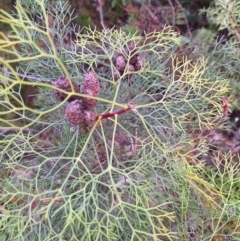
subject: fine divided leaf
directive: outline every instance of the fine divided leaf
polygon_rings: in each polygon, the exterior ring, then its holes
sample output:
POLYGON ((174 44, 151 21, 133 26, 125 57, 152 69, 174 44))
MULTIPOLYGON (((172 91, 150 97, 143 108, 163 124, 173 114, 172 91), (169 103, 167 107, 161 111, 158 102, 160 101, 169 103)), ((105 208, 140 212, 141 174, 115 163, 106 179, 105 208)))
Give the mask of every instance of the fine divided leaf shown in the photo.
POLYGON ((202 240, 210 240, 212 230, 217 233, 226 210, 228 201, 210 175, 208 181, 204 181, 203 164, 191 165, 207 152, 208 148, 202 132, 221 126, 221 99, 228 90, 227 83, 208 69, 208 61, 200 56, 186 56, 180 52, 189 44, 168 26, 161 32, 153 32, 140 37, 137 33, 128 34, 121 30, 107 29, 100 32, 89 28, 79 31, 71 25, 72 16, 66 4, 58 3, 52 7, 42 0, 36 0, 29 4, 30 8, 23 7, 22 1, 17 2, 15 15, 10 15, 1 10, 0 21, 9 25, 12 30, 7 34, 1 35, 0 44, 1 58, 0 85, 0 139, 1 153, 0 222, 1 238, 8 240, 174 240, 187 240, 189 233, 189 222, 194 219, 195 232, 202 235, 202 240), (78 125, 71 125, 65 115, 66 106, 72 101, 78 101, 80 108, 85 114, 89 111, 95 115, 89 123, 87 117, 78 125), (100 83, 100 92, 96 94, 91 88, 86 90, 84 79, 90 72, 100 83), (68 90, 52 83, 63 76, 68 83, 68 90), (38 90, 34 95, 23 96, 24 90, 32 86, 38 90), (202 226, 206 219, 214 221, 213 230, 202 226), (75 41, 67 41, 69 36, 75 36, 75 41), (56 99, 56 93, 64 98, 56 99), (95 102, 91 107, 87 106, 91 101, 95 102), (33 103, 27 101, 31 96, 33 103), (211 208, 215 214, 210 215, 211 208), (224 209, 220 204, 225 203, 224 209))

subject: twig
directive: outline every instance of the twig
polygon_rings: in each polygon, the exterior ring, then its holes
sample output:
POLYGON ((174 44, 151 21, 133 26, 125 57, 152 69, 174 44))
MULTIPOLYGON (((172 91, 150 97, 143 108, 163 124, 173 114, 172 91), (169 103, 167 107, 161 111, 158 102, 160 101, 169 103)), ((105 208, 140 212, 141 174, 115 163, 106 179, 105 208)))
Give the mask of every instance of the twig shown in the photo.
POLYGON ((172 10, 172 26, 174 30, 175 28, 175 9, 171 1, 172 0, 168 0, 168 2, 172 10))
POLYGON ((105 30, 106 28, 104 22, 103 12, 102 5, 103 7, 103 3, 102 0, 98 0, 98 9, 100 18, 100 22, 102 25, 105 30))
POLYGON ((19 129, 17 128, 5 128, 7 129, 2 129, 0 132, 0 137, 1 135, 3 136, 7 134, 13 133, 17 132, 16 133, 20 131, 25 132, 33 132, 31 133, 35 134, 39 133, 39 130, 32 128, 26 128, 21 130, 19 127, 19 129))
POLYGON ((158 20, 157 16, 154 14, 153 13, 145 4, 142 4, 142 5, 149 14, 154 21, 157 22, 158 20))
POLYGON ((103 166, 107 161, 107 160, 102 161, 104 162, 100 162, 98 166, 96 166, 93 170, 92 168, 92 172, 98 171, 97 170, 97 169, 103 166))
MULTIPOLYGON (((34 80, 37 82, 41 82, 48 83, 51 81, 49 80, 48 80, 40 78, 33 76, 23 74, 16 72, 16 74, 20 77, 29 79, 34 80)), ((16 76, 11 72, 5 72, 11 76, 16 76)))
POLYGON ((182 6, 178 0, 175 0, 180 9, 183 11, 183 16, 187 27, 190 40, 192 43, 193 38, 190 28, 190 27, 185 14, 184 11, 183 7, 182 6))

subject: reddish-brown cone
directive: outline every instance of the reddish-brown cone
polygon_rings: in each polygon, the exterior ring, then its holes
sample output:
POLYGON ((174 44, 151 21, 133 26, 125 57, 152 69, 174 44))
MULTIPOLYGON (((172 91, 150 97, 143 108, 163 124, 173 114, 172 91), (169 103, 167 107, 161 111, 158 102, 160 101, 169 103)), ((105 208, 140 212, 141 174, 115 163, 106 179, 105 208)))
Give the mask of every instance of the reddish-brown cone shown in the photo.
POLYGON ((118 71, 123 72, 125 68, 126 64, 126 62, 125 58, 121 55, 119 55, 118 57, 117 55, 116 62, 116 67, 118 71))
POLYGON ((129 61, 129 63, 133 65, 137 62, 138 54, 136 53, 137 51, 136 46, 134 42, 130 42, 128 45, 129 55, 131 55, 131 57, 129 61))
POLYGON ((90 125, 91 124, 96 120, 96 115, 93 111, 89 110, 84 110, 84 112, 85 120, 86 124, 90 125))
POLYGON ((136 64, 136 63, 138 59, 138 54, 133 54, 135 55, 131 56, 129 63, 133 65, 136 64))
MULTIPOLYGON (((97 102, 97 100, 96 99, 86 98, 88 97, 83 97, 82 101, 84 109, 89 109, 87 110, 94 108, 96 106, 97 102)), ((89 96, 92 96, 97 97, 95 96, 93 91, 89 89, 87 89, 82 93, 89 96)))
MULTIPOLYGON (((69 81, 66 77, 63 76, 58 79, 58 80, 53 82, 53 86, 57 87, 58 88, 68 92, 72 92, 72 87, 71 89, 70 81, 71 81, 73 88, 76 93, 80 93, 80 89, 76 82, 72 80, 69 81)), ((53 89, 53 94, 55 98, 61 101, 63 101, 67 96, 68 95, 64 93, 57 90, 53 89)), ((73 96, 70 97, 68 101, 71 101, 77 99, 78 97, 73 95, 73 96)))
POLYGON ((137 62, 135 64, 135 70, 138 71, 144 67, 145 58, 142 56, 138 56, 137 58, 137 62))
MULTIPOLYGON (((135 70, 135 69, 133 65, 129 65, 128 68, 128 72, 134 72, 135 70)), ((131 79, 131 78, 133 74, 134 73, 129 73, 128 75, 127 73, 127 78, 130 79, 131 79)))
POLYGON ((137 45, 133 42, 130 42, 128 45, 128 49, 131 51, 135 50, 136 46, 137 45))
POLYGON ((93 74, 95 73, 91 71, 86 74, 85 74, 84 78, 82 82, 82 91, 85 95, 86 91, 91 90, 93 95, 93 96, 97 97, 99 95, 100 91, 100 84, 99 80, 95 74, 93 74))
POLYGON ((115 81, 119 80, 121 76, 120 75, 119 71, 115 71, 114 70, 113 77, 115 81))
POLYGON ((84 111, 82 105, 82 101, 80 100, 75 100, 71 102, 66 106, 65 113, 68 121, 71 123, 76 125, 84 122, 85 118, 84 111))

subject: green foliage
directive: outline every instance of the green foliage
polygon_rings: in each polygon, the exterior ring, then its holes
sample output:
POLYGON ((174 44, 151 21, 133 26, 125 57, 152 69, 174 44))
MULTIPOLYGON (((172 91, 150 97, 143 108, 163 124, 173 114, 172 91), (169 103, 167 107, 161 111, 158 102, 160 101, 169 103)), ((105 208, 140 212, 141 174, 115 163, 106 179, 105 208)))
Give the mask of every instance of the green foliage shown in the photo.
MULTIPOLYGON (((207 47, 205 46, 203 53, 207 51, 214 48, 213 54, 211 56, 213 61, 217 63, 219 71, 221 75, 228 79, 231 84, 231 93, 230 93, 232 105, 232 109, 239 110, 239 46, 240 40, 239 27, 240 7, 240 1, 235 1, 216 0, 211 3, 209 8, 202 11, 205 12, 208 20, 211 25, 210 29, 204 31, 205 35, 204 38, 207 38, 209 36, 207 47), (216 39, 215 42, 211 35, 214 35, 216 39)), ((195 38, 199 40, 195 42, 201 42, 201 32, 200 30, 200 35, 195 38)))
POLYGON ((240 26, 238 19, 239 19, 240 15, 240 2, 237 0, 232 0, 234 1, 228 0, 215 0, 208 9, 207 12, 207 16, 209 21, 218 26, 219 30, 225 29, 225 28, 229 30, 231 34, 235 34, 239 35, 238 30, 240 26))
MULTIPOLYGON (((67 25, 71 18, 67 4, 58 3, 53 7, 46 7, 43 0, 32 1, 30 8, 36 10, 39 21, 18 1, 14 17, 1 10, 0 22, 11 26, 11 35, 1 35, 0 46, 1 53, 12 55, 9 59, 1 57, 0 126, 1 171, 0 180, 0 240, 120 240, 188 240, 193 234, 200 240, 209 240, 222 235, 222 230, 230 222, 239 223, 238 210, 239 205, 235 196, 230 196, 233 187, 238 185, 239 179, 236 175, 237 166, 230 163, 226 168, 217 167, 213 174, 205 173, 204 163, 197 163, 208 150, 206 139, 200 135, 204 131, 210 131, 222 125, 221 117, 222 113, 221 98, 229 91, 227 83, 215 70, 216 65, 212 65, 203 57, 196 55, 192 58, 181 54, 181 49, 190 44, 167 27, 161 32, 154 32, 141 37, 136 34, 107 29, 100 32, 90 29, 79 33, 76 42, 66 45, 66 37, 75 30, 67 25), (92 70, 101 82, 101 90, 97 105, 94 110, 98 117, 92 126, 78 125, 75 132, 64 116, 66 105, 71 96, 86 97, 83 93, 67 92, 68 98, 61 102, 57 101, 52 94, 53 87, 52 82, 62 76, 75 80, 81 86, 84 73, 92 70), (28 86, 37 87, 39 91, 34 105, 27 105, 23 99, 22 89, 28 86), (115 61, 118 54, 126 58, 126 67, 117 81, 114 74, 117 70, 115 61), (132 57, 137 54, 144 58, 144 64, 138 71, 128 71, 132 57), (135 43, 134 52, 129 47, 130 43, 135 43), (17 64, 17 69, 13 68, 11 64, 17 64)), ((228 235, 234 238, 238 237, 240 231, 236 228, 230 230, 228 235)))

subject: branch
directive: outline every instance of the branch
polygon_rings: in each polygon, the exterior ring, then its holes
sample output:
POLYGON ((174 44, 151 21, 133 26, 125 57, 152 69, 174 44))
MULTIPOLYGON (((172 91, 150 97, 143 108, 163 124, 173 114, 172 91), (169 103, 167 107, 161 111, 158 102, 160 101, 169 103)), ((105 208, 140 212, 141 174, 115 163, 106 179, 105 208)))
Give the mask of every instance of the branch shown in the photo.
POLYGON ((98 9, 100 17, 100 22, 102 25, 105 30, 106 28, 104 22, 103 11, 102 7, 104 3, 103 2, 102 0, 98 0, 98 9))
POLYGON ((97 116, 96 119, 107 119, 107 118, 120 115, 130 110, 134 109, 134 106, 133 105, 129 105, 124 108, 114 112, 110 112, 97 116))
POLYGON ((41 78, 39 78, 34 76, 23 74, 17 72, 16 71, 14 75, 12 72, 7 72, 5 73, 11 76, 15 76, 16 73, 19 77, 24 78, 26 78, 31 80, 35 80, 37 82, 49 83, 52 81, 41 78))

